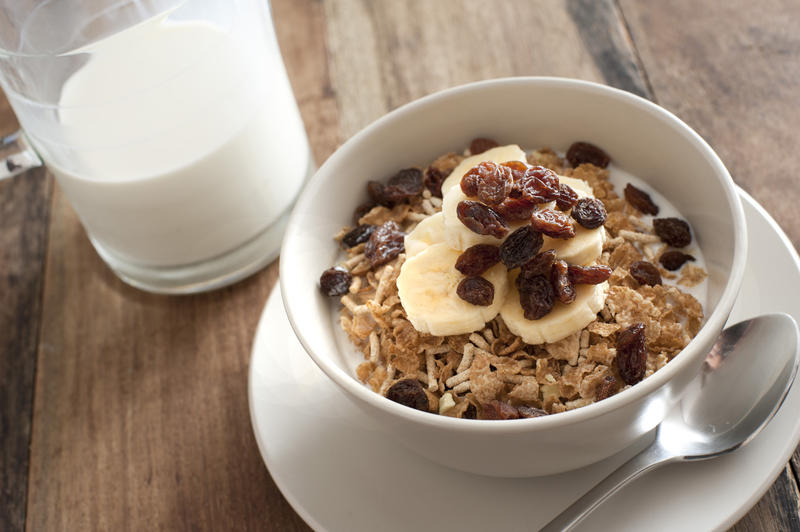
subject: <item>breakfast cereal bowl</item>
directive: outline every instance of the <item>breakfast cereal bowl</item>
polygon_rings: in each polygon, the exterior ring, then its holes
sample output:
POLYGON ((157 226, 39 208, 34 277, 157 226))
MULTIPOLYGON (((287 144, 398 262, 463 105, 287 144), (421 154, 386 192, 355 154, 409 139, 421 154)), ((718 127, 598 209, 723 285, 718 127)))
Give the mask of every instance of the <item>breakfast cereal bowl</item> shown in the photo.
POLYGON ((675 116, 651 102, 625 92, 589 82, 568 79, 531 77, 490 80, 449 89, 412 102, 384 116, 351 138, 330 157, 306 186, 290 218, 281 254, 280 279, 285 308, 294 331, 310 357, 367 416, 399 442, 431 460, 450 467, 479 474, 509 477, 548 475, 585 466, 618 452, 654 428, 677 401, 697 372, 728 317, 744 274, 746 235, 743 212, 730 174, 707 143, 675 116), (320 273, 343 260, 342 246, 333 237, 344 226, 352 225, 353 210, 367 199, 366 185, 369 180, 382 180, 411 165, 426 165, 444 153, 463 151, 475 137, 492 138, 501 145, 517 144, 530 151, 546 146, 562 154, 577 140, 601 147, 612 158, 613 167, 625 175, 638 176, 649 189, 659 193, 688 221, 707 270, 702 325, 688 344, 659 369, 633 385, 618 386, 618 394, 579 403, 549 405, 553 413, 531 418, 495 420, 457 418, 420 411, 393 401, 372 390, 356 376, 365 355, 349 343, 340 326, 340 302, 320 292, 320 273))

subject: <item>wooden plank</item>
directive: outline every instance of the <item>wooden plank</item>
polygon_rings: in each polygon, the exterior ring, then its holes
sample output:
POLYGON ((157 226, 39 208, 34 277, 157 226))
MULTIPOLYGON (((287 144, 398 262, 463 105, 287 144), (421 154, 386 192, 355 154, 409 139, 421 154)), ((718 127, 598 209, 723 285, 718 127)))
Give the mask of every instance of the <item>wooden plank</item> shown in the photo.
POLYGON ((759 502, 740 520, 729 530, 733 532, 747 532, 773 530, 789 531, 794 530, 800 530, 800 520, 796 503, 798 496, 797 486, 790 468, 788 464, 771 488, 759 502))
POLYGON ((566 0, 566 7, 576 26, 588 52, 589 52, 601 73, 606 84, 625 90, 646 98, 651 98, 652 95, 629 38, 628 33, 615 3, 611 1, 581 0, 566 0))
MULTIPOLYGON (((233 287, 209 294, 187 297, 163 297, 139 292, 121 283, 98 258, 62 193, 55 191, 44 297, 43 325, 39 353, 31 458, 27 529, 32 530, 307 530, 307 526, 283 500, 262 462, 251 430, 247 400, 247 371, 252 338, 263 305, 277 278, 277 264, 233 287)), ((316 1, 276 0, 273 4, 278 35, 318 160, 327 156, 339 141, 336 113, 328 88, 321 5, 316 1)))
MULTIPOLYGON (((13 179, 0 182, 0 312, 0 531, 18 531, 24 529, 26 506, 29 452, 37 344, 41 315, 42 274, 45 262, 52 183, 43 169, 35 169, 13 179)), ((0 92, 0 133, 5 135, 17 130, 18 124, 5 98, 0 92)))
POLYGON ((347 138, 388 111, 421 96, 452 86, 488 78, 528 75, 567 76, 603 82, 604 77, 580 37, 580 32, 562 2, 479 2, 467 0, 442 2, 381 0, 366 2, 354 0, 338 0, 325 3, 332 80, 339 104, 342 134, 347 138))
MULTIPOLYGON (((800 46, 796 37, 796 21, 800 19, 800 4, 791 0, 766 0, 756 4, 742 0, 699 3, 688 0, 665 2, 646 2, 642 0, 619 0, 621 10, 649 79, 655 97, 661 105, 673 111, 703 136, 719 154, 737 183, 753 195, 776 219, 796 246, 800 243, 800 212, 796 207, 800 199, 800 188, 792 171, 800 162, 800 153, 796 148, 796 125, 800 119, 800 64, 796 59, 800 46)), ((800 453, 796 450, 793 458, 794 472, 786 470, 754 509, 737 525, 736 530, 786 530, 799 528, 797 521, 799 501, 797 488, 800 453)))
POLYGON ((619 0, 646 69, 658 102, 681 117, 712 145, 727 166, 737 183, 753 195, 776 219, 786 231, 796 246, 800 243, 800 192, 794 170, 800 163, 800 153, 797 149, 797 125, 800 121, 800 64, 797 60, 800 44, 797 38, 797 22, 800 18, 800 3, 793 0, 766 0, 759 2, 736 0, 699 3, 695 1, 648 2, 643 0, 619 0))

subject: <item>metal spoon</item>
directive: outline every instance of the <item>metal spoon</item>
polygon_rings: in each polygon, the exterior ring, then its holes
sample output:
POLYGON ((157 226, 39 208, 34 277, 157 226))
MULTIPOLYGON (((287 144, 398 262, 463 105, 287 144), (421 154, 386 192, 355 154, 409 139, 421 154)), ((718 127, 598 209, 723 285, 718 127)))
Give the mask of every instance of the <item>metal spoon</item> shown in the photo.
POLYGON ((797 372, 800 341, 800 333, 794 319, 786 314, 771 314, 738 323, 724 330, 708 355, 700 373, 692 382, 679 404, 671 411, 657 429, 655 442, 613 472, 544 527, 541 532, 569 530, 581 521, 593 510, 622 487, 645 473, 667 463, 709 459, 735 450, 751 441, 774 415, 782 403, 797 372))

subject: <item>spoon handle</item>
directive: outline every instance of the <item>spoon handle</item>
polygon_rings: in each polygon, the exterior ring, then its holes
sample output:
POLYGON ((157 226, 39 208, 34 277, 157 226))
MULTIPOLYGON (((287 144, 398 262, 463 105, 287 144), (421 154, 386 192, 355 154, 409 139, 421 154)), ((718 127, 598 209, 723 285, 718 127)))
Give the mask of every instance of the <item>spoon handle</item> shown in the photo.
POLYGON ((667 454, 656 440, 655 442, 630 459, 610 474, 546 525, 540 532, 553 532, 570 530, 586 517, 593 510, 621 488, 644 473, 653 469, 673 459, 671 455, 667 454))

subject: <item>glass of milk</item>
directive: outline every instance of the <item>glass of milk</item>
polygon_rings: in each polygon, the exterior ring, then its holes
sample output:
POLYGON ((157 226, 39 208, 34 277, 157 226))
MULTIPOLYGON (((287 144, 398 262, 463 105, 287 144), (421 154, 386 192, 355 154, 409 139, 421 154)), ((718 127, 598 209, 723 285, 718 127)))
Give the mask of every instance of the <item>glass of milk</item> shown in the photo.
POLYGON ((97 252, 119 277, 138 288, 161 293, 186 293, 208 290, 231 283, 260 269, 277 256, 287 212, 314 166, 303 125, 281 58, 266 0, 17 0, 5 3, 0 21, 0 82, 25 132, 6 139, 5 152, 15 151, 0 167, 0 178, 10 176, 36 163, 38 154, 55 176, 81 220, 97 252))

